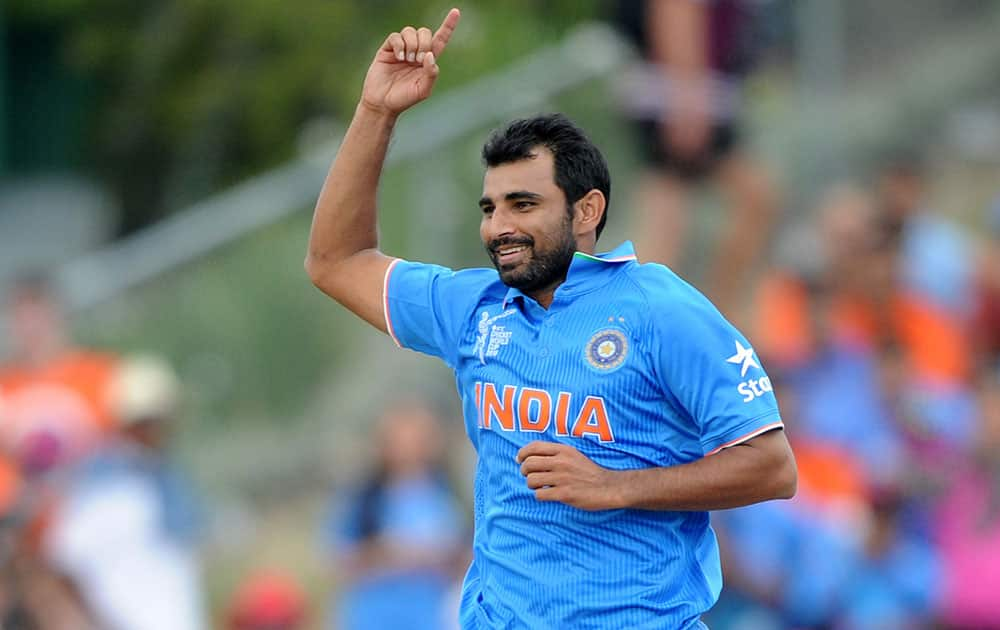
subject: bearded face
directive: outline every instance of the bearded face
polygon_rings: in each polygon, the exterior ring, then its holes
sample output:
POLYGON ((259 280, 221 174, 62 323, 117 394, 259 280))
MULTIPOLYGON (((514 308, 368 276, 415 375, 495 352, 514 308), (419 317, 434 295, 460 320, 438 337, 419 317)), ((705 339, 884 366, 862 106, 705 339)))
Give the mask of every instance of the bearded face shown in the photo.
POLYGON ((485 174, 483 195, 479 203, 482 214, 480 229, 481 238, 488 255, 504 283, 536 298, 552 290, 564 280, 578 244, 574 228, 574 205, 569 203, 563 190, 555 183, 554 157, 547 149, 539 149, 527 158, 489 168, 485 174))
POLYGON ((493 239, 486 244, 487 252, 502 281, 508 286, 516 288, 528 294, 550 287, 560 282, 565 278, 577 246, 572 229, 572 223, 569 212, 563 212, 561 222, 553 230, 533 236, 529 235, 506 236, 493 239))

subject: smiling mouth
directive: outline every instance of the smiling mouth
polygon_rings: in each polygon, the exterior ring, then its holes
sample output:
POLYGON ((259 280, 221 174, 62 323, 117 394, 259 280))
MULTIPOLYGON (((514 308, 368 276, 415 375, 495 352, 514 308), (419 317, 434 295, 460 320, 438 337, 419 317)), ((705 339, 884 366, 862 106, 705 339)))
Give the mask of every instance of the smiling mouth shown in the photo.
POLYGON ((494 250, 497 262, 502 266, 509 266, 517 263, 520 259, 524 257, 524 253, 530 248, 524 244, 517 244, 515 245, 508 245, 499 247, 494 250))

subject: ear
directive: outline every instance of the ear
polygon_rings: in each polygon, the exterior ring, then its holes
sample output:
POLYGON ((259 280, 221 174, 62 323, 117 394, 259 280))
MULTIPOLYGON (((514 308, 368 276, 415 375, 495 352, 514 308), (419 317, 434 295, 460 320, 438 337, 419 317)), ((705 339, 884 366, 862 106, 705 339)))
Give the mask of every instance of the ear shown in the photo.
POLYGON ((584 234, 590 232, 596 232, 596 229, 604 214, 606 207, 606 200, 604 194, 600 191, 596 189, 592 189, 578 200, 574 205, 574 216, 575 232, 578 234, 584 234))

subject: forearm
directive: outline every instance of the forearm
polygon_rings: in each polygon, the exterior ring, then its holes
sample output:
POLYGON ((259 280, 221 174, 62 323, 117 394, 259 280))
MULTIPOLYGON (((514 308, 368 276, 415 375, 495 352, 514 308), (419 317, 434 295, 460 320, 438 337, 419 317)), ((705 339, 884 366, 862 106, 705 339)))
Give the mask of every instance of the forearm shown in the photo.
POLYGON ((313 279, 327 274, 329 269, 345 259, 361 251, 378 248, 376 205, 377 188, 395 121, 395 116, 373 110, 360 103, 325 181, 315 208, 308 248, 306 266, 313 279))
POLYGON ((305 263, 305 268, 313 284, 368 323, 383 331, 388 331, 386 283, 394 260, 379 252, 376 204, 377 188, 395 121, 399 114, 429 97, 439 72, 436 57, 443 52, 460 17, 458 9, 451 9, 435 34, 425 27, 419 29, 409 26, 388 35, 376 54, 367 72, 358 107, 321 191, 316 205, 305 263))
POLYGON ((794 494, 797 476, 793 457, 782 432, 777 429, 750 442, 725 449, 714 455, 686 464, 668 467, 613 472, 612 494, 618 507, 654 510, 698 511, 734 508, 772 499, 789 498, 794 494), (763 438, 767 448, 752 444, 763 438))

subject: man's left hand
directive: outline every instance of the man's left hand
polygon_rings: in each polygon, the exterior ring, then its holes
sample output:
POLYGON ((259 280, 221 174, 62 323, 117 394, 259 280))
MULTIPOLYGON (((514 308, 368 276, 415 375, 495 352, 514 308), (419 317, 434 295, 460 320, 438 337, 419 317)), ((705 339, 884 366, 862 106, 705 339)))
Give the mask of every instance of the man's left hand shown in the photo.
POLYGON ((623 508, 620 494, 616 489, 617 473, 596 464, 576 449, 566 444, 541 441, 534 441, 521 448, 516 457, 529 488, 535 491, 536 498, 540 501, 555 501, 590 511, 623 508))

